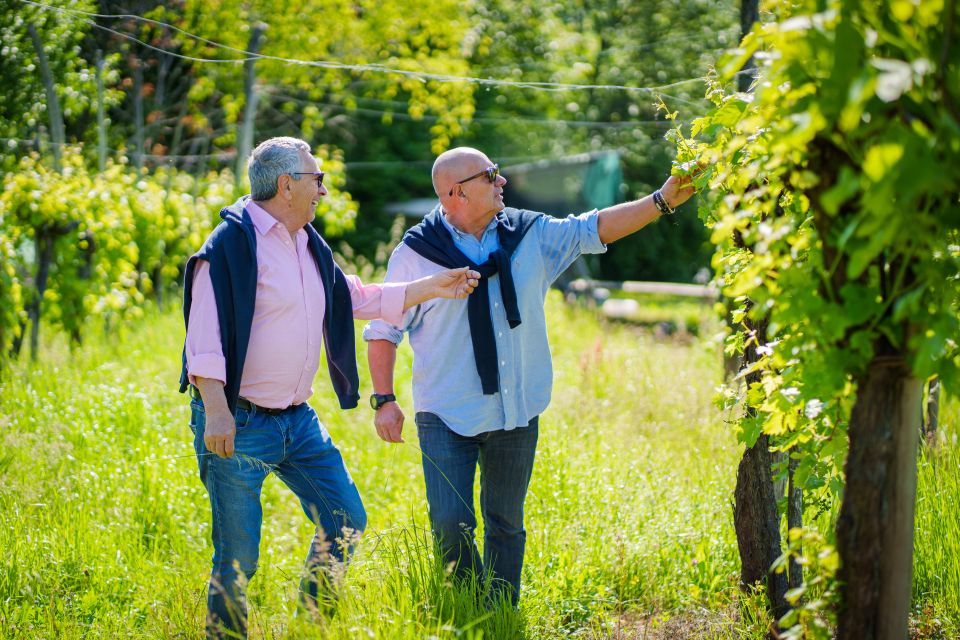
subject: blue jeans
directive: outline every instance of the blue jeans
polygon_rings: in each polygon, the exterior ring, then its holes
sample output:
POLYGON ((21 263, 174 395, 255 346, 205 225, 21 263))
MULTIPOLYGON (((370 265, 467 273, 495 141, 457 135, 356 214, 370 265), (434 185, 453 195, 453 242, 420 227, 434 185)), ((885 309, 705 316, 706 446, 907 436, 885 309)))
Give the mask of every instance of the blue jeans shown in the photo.
POLYGON ((538 438, 538 417, 534 417, 526 427, 488 432, 472 437, 460 436, 447 427, 441 419, 432 413, 420 412, 415 415, 420 443, 431 525, 445 564, 454 563, 456 576, 465 577, 473 576, 482 580, 488 571, 494 591, 502 593, 509 588, 509 596, 514 606, 518 603, 526 533, 523 522, 523 507, 532 472, 538 438), (474 479, 478 462, 480 470, 480 503, 484 526, 484 554, 481 562, 475 541, 474 531, 477 523, 473 501, 474 479))
POLYGON ((366 525, 366 514, 357 489, 350 476, 339 451, 313 409, 306 402, 274 416, 255 410, 236 409, 235 454, 230 458, 220 458, 206 449, 204 442, 205 412, 201 401, 191 400, 191 424, 201 480, 209 493, 212 511, 212 538, 214 549, 211 577, 208 590, 207 637, 246 637, 247 626, 246 585, 257 570, 262 519, 261 488, 266 476, 274 472, 299 498, 304 512, 316 526, 300 587, 301 600, 308 608, 317 604, 318 590, 327 586, 342 571, 356 538, 366 525))

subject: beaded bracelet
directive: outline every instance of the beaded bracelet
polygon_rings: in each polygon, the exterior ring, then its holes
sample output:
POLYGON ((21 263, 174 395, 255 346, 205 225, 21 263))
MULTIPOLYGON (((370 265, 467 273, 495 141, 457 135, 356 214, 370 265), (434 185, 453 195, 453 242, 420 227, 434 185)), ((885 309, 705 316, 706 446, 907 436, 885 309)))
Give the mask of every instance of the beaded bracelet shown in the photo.
POLYGON ((654 203, 657 209, 661 214, 666 215, 673 214, 675 210, 669 206, 659 189, 652 194, 653 196, 654 203))

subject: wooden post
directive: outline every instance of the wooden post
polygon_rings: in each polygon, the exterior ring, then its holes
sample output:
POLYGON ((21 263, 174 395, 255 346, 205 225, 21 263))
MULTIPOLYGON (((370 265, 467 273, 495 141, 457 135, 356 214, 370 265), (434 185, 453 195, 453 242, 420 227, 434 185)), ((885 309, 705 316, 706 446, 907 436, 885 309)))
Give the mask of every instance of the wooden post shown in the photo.
POLYGON ((55 168, 59 173, 62 169, 62 150, 65 143, 65 134, 63 121, 56 92, 54 81, 44 49, 42 42, 34 24, 31 22, 26 25, 31 38, 38 58, 39 67, 44 85, 47 99, 47 107, 55 168))
POLYGON ((133 67, 134 73, 134 114, 135 136, 135 166, 138 178, 142 175, 145 154, 144 145, 143 85, 143 79, 142 64, 139 59, 134 59, 133 67))
POLYGON ((857 396, 849 424, 850 447, 845 469, 847 481, 837 527, 837 547, 842 561, 838 577, 843 586, 843 597, 836 636, 838 640, 904 640, 907 636, 911 591, 914 518, 917 477, 917 454, 922 393, 921 383, 913 377, 903 356, 882 338, 875 357, 858 383, 857 396))
POLYGON ((932 446, 936 444, 937 431, 939 420, 940 384, 938 377, 934 377, 929 381, 926 403, 926 410, 923 422, 923 437, 925 444, 932 446))
POLYGON ((106 166, 107 147, 106 130, 106 123, 104 97, 104 91, 103 74, 105 63, 102 56, 102 52, 98 50, 96 56, 96 68, 97 104, 98 157, 98 168, 100 173, 104 173, 106 166))
POLYGON ((251 151, 253 143, 257 104, 255 65, 254 55, 258 52, 263 34, 267 27, 266 23, 258 23, 253 24, 247 50, 252 57, 245 62, 245 105, 243 121, 239 132, 235 174, 235 184, 239 192, 245 170, 245 163, 251 151))
MULTIPOLYGON (((759 0, 741 0, 740 13, 741 39, 749 33, 755 23, 759 21, 759 0)), ((738 90, 742 92, 747 92, 754 78, 753 74, 745 73, 741 73, 738 77, 738 90)), ((745 71, 755 69, 756 65, 752 55, 744 65, 741 71, 745 71)))

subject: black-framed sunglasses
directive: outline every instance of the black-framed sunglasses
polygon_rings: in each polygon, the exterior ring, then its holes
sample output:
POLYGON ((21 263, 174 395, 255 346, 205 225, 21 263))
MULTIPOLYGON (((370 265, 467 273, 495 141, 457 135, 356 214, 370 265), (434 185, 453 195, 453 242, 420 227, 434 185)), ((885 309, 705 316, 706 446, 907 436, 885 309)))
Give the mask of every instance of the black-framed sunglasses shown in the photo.
MULTIPOLYGON (((499 175, 499 168, 497 164, 494 164, 471 176, 455 183, 454 187, 462 184, 482 176, 486 177, 489 183, 494 183, 499 175)), ((453 195, 453 188, 451 188, 448 195, 453 195)))
POLYGON ((293 176, 308 175, 315 177, 318 190, 323 184, 323 180, 326 173, 322 171, 317 172, 292 172, 289 174, 293 176))

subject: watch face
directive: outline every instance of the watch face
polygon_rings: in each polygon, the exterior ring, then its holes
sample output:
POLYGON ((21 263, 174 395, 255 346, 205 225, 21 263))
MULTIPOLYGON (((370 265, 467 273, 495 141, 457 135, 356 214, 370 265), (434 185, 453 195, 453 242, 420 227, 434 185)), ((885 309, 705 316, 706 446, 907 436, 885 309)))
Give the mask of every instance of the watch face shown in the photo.
POLYGON ((381 407, 388 402, 395 401, 396 397, 392 394, 377 394, 375 393, 370 396, 370 404, 373 409, 377 410, 381 407))

